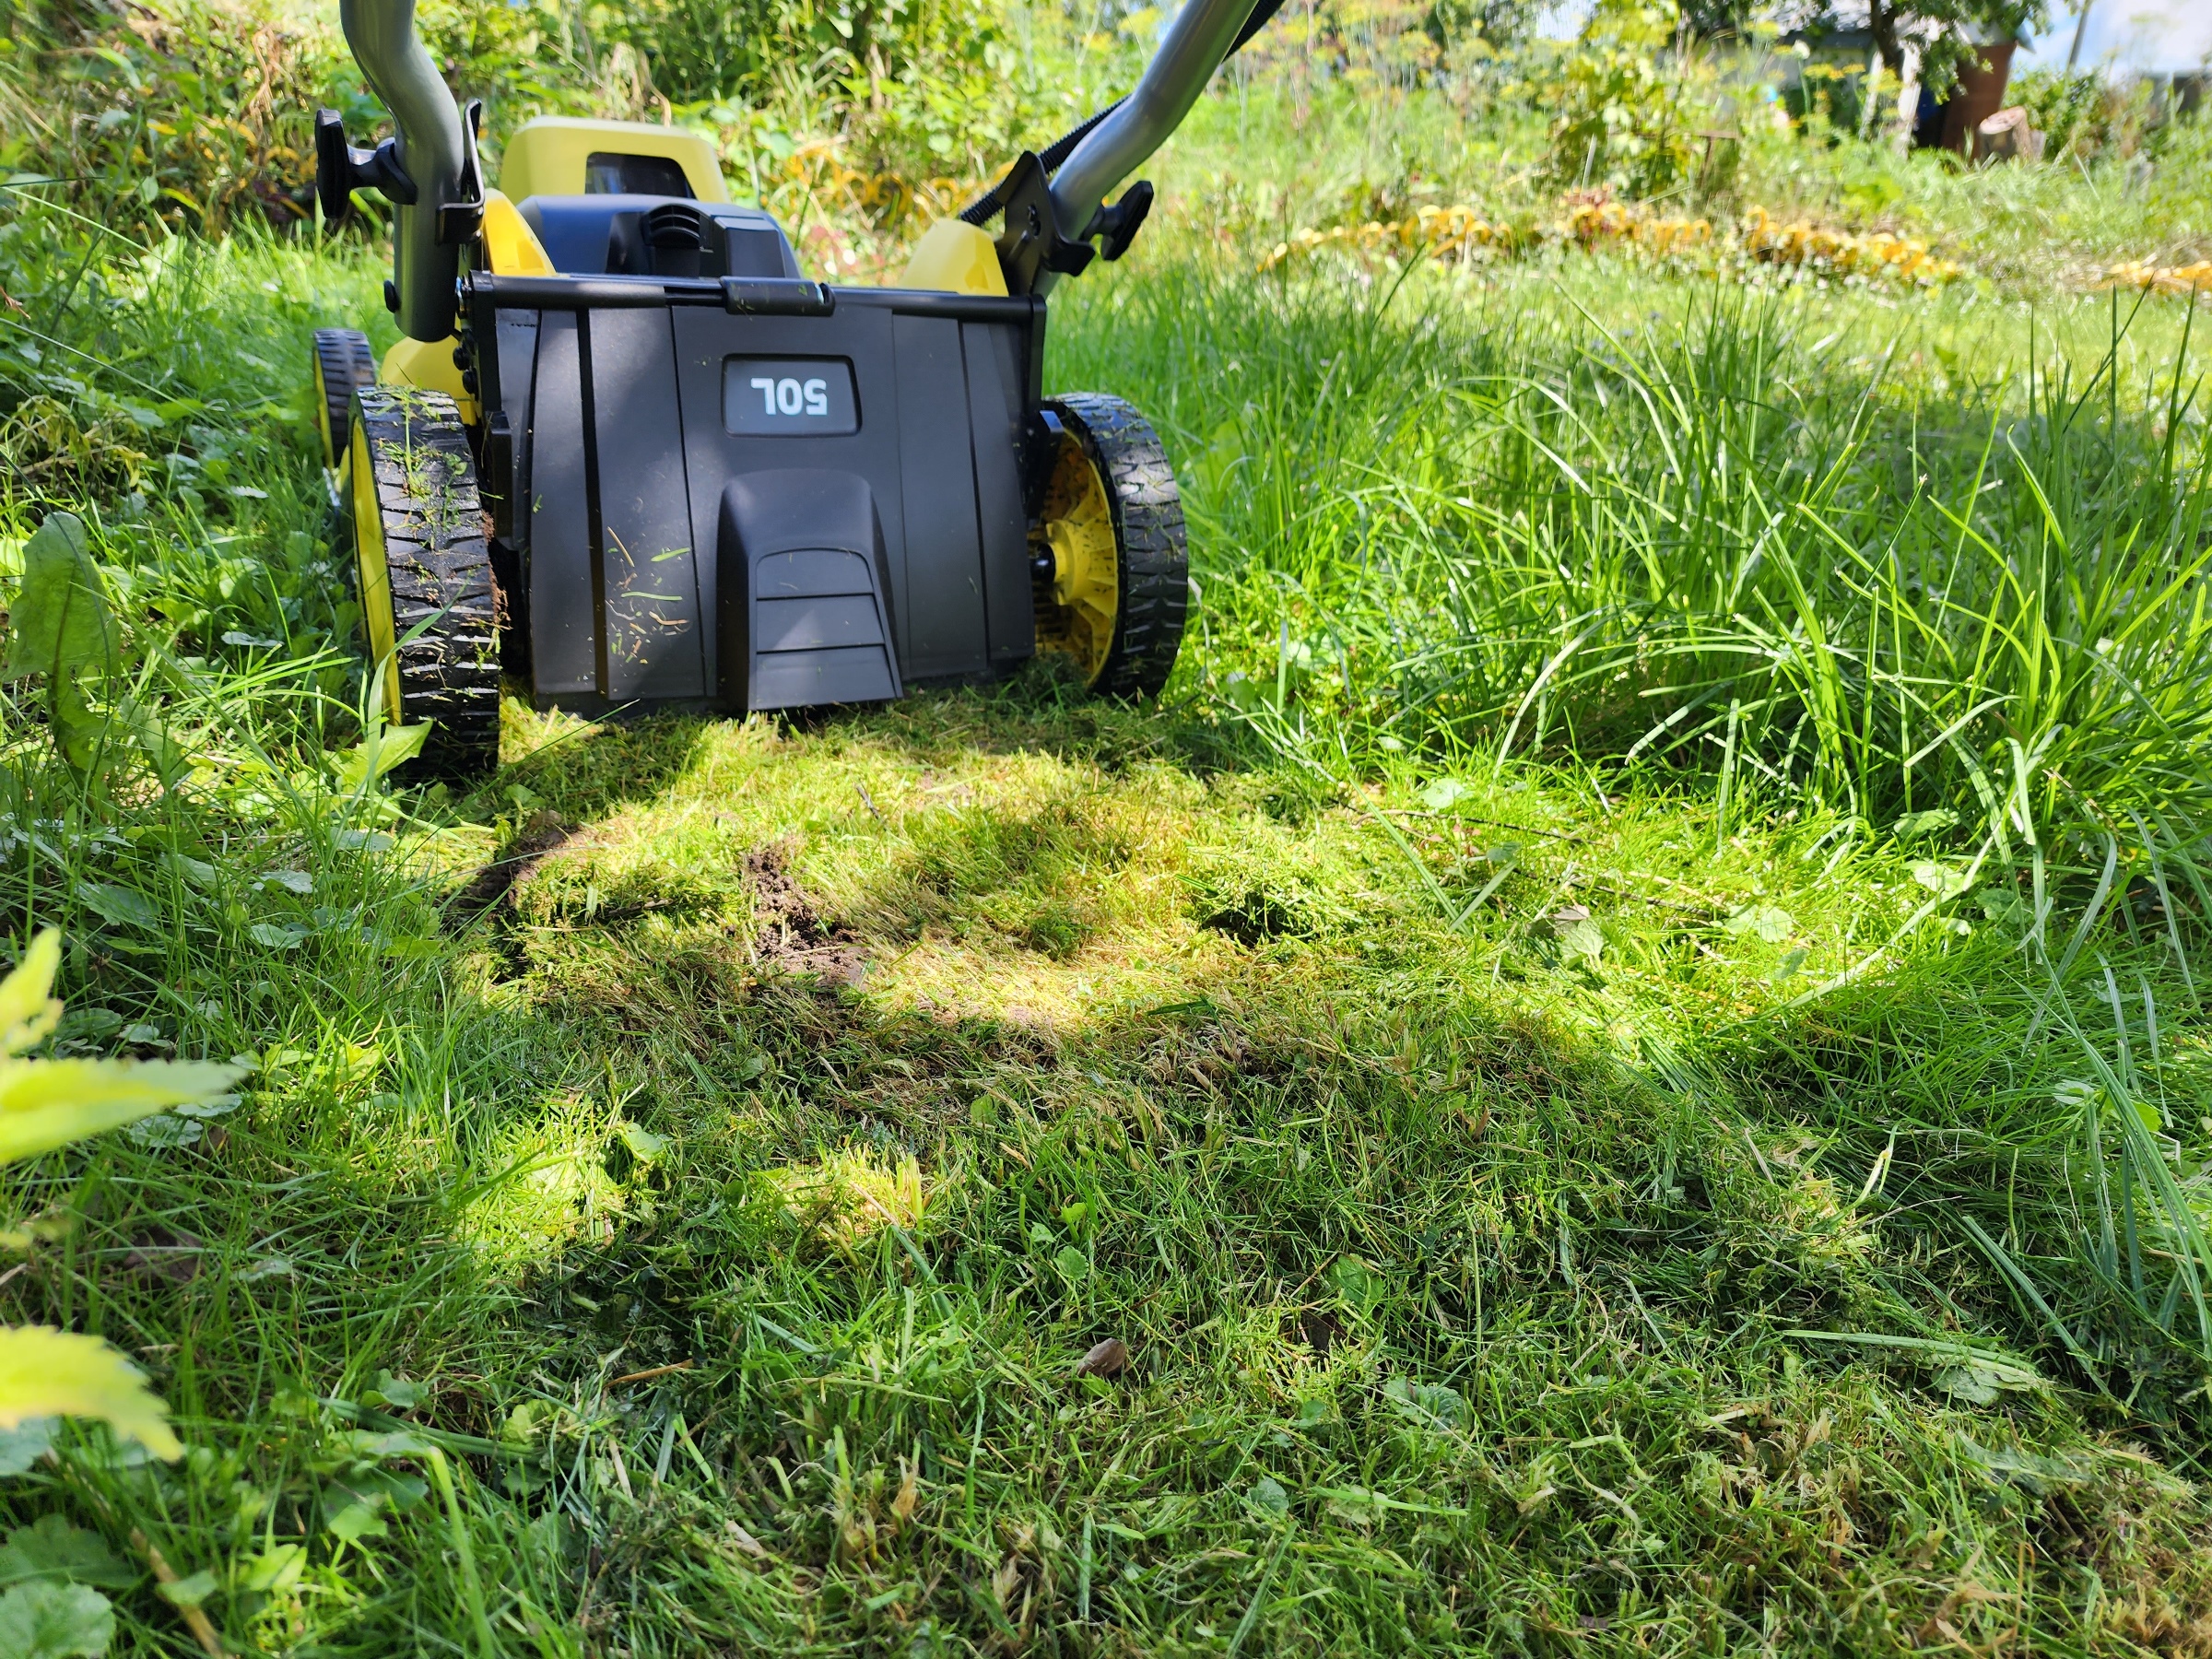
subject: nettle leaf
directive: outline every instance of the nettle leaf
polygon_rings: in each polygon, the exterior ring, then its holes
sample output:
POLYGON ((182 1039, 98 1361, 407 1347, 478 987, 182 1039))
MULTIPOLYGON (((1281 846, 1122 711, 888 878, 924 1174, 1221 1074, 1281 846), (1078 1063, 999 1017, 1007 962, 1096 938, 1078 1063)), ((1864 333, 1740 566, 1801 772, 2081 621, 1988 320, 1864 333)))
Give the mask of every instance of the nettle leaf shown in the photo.
POLYGON ((0 1595, 0 1652, 15 1659, 97 1659, 107 1652, 114 1637, 115 1624, 112 1603, 96 1590, 75 1584, 59 1584, 41 1581, 19 1585, 0 1595))
POLYGON ((23 578, 9 609, 10 635, 4 677, 12 679, 36 673, 64 678, 79 667, 112 672, 120 657, 121 639, 97 568, 91 559, 83 522, 71 513, 50 513, 25 547, 23 578))
POLYGON ((60 934, 51 927, 39 934, 14 971, 0 982, 0 1055, 15 1055, 36 1044, 51 1033, 61 1016, 63 1005, 48 995, 60 961, 60 934))
POLYGON ((28 1158, 184 1103, 204 1101, 225 1093, 244 1074, 240 1066, 195 1062, 141 1062, 112 1060, 28 1061, 0 1059, 0 1164, 28 1158))
MULTIPOLYGON (((183 1450, 166 1422, 166 1406, 147 1388, 144 1374, 115 1349, 96 1337, 41 1326, 0 1328, 0 1428, 13 1428, 33 1418, 66 1416, 103 1420, 122 1439, 136 1441, 157 1456, 171 1461, 183 1450)), ((10 1652, 1 1641, 0 1653, 10 1652)))
POLYGON ((116 1555, 99 1534, 71 1524, 64 1515, 53 1513, 10 1531, 5 1545, 0 1545, 0 1587, 39 1578, 122 1590, 134 1586, 142 1575, 138 1570, 116 1555))
POLYGON ((62 935, 49 926, 0 984, 0 1164, 23 1159, 182 1103, 222 1094, 244 1074, 240 1067, 171 1060, 10 1060, 50 1033, 62 1016, 62 1005, 47 995, 62 957, 62 935))

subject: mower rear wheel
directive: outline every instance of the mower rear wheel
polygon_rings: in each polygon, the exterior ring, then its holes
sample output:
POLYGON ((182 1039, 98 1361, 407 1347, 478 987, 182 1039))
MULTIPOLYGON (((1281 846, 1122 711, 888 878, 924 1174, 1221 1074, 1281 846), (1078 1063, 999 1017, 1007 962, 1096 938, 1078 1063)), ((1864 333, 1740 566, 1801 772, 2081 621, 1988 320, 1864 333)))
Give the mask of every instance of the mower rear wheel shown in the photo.
POLYGON ((1126 699, 1157 695, 1166 684, 1179 649, 1188 604, 1188 561, 1185 523, 1177 487, 1157 434, 1133 405, 1107 394, 1077 394, 1045 401, 1062 430, 1040 518, 1035 601, 1039 648, 1074 655, 1090 690, 1126 699))
POLYGON ((449 395, 411 387, 371 386, 355 391, 348 413, 350 493, 359 590, 371 655, 380 668, 383 718, 393 725, 433 722, 420 765, 436 775, 466 776, 497 765, 500 690, 497 597, 475 464, 455 403, 449 395))
POLYGON ((376 383, 377 364, 367 335, 353 330, 327 329, 314 332, 312 374, 318 431, 322 441, 324 468, 334 470, 349 447, 350 400, 355 390, 376 383))

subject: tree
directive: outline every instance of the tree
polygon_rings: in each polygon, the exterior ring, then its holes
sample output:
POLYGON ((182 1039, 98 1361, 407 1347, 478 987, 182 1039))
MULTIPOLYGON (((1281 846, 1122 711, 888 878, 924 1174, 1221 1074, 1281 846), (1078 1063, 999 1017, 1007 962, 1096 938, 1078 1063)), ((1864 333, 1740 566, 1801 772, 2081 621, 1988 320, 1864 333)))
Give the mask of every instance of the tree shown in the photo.
POLYGON ((1753 0, 1683 0, 1680 9, 1682 25, 1687 33, 1700 39, 1738 38, 1749 32, 1753 23, 1766 8, 1753 0))
POLYGON ((1940 94, 1948 90, 1960 68, 1976 58, 1980 42, 2006 39, 2024 27, 2042 27, 2051 15, 2047 0, 1811 0, 1811 4, 1783 5, 1777 18, 1786 29, 1812 32, 1865 28, 1886 72, 1903 77, 1908 51, 1918 52, 1920 81, 1940 94))
POLYGON ((1546 8, 1545 0, 1434 0, 1428 9, 1424 28, 1441 49, 1449 52, 1477 36, 1493 48, 1509 48, 1524 44, 1532 35, 1546 8))

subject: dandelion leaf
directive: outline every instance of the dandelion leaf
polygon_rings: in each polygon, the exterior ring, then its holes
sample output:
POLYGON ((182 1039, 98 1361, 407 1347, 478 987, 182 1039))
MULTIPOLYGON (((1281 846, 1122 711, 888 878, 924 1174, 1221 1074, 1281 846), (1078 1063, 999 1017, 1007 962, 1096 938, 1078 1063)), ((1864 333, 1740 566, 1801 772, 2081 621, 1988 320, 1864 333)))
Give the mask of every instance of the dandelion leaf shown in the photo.
POLYGON ((5 677, 10 680, 39 673, 65 681, 76 669, 112 670, 119 656, 119 636, 97 567, 91 559, 83 522, 71 513, 50 513, 24 547, 24 573, 9 611, 10 631, 5 677))
POLYGON ((337 782, 346 791, 359 792, 419 753, 430 730, 429 722, 413 725, 381 728, 336 759, 337 782))

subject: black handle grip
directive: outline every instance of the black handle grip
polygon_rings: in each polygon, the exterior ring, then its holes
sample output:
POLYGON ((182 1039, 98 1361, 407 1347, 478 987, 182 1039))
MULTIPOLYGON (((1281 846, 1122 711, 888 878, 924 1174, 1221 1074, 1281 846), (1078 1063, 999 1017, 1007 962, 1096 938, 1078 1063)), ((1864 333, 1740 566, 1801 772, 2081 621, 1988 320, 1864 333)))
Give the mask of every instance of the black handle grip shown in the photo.
POLYGON ((417 200, 417 187, 398 163, 395 140, 388 138, 371 150, 351 146, 338 112, 326 108, 318 110, 315 116, 316 190, 325 224, 335 227, 342 224, 352 215, 352 194, 356 189, 375 188, 398 206, 411 205, 417 200))
POLYGON ((1085 234, 1105 238, 1100 253, 1110 264, 1125 254, 1150 212, 1156 194, 1150 182, 1140 180, 1131 186, 1112 206, 1101 206, 1085 234))
POLYGON ((786 278, 723 277, 722 282, 724 309, 733 314, 825 317, 834 313, 836 298, 826 285, 812 281, 786 278))

